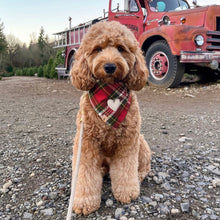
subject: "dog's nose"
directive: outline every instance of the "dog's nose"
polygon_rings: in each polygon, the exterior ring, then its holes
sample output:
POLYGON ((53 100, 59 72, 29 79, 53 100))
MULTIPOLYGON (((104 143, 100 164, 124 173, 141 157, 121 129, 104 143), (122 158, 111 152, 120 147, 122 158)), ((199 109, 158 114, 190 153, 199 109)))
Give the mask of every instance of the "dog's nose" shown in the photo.
POLYGON ((116 69, 116 65, 113 63, 107 63, 104 65, 104 69, 107 74, 113 74, 114 73, 116 69))

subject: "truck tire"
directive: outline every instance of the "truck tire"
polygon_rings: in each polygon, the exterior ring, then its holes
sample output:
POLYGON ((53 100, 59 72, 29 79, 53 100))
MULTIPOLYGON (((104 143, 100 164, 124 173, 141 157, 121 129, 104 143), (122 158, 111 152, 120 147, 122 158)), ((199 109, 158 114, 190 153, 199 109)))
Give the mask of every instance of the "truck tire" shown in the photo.
POLYGON ((171 87, 176 87, 180 84, 184 71, 184 64, 179 63, 178 57, 173 55, 169 47, 169 46, 165 40, 161 40, 154 42, 149 48, 146 53, 146 62, 149 72, 149 76, 148 81, 149 85, 156 87, 166 88, 171 87))
POLYGON ((69 78, 72 83, 72 75, 70 73, 72 67, 75 59, 74 57, 74 53, 70 59, 68 66, 68 69, 67 70, 69 74, 69 78))
POLYGON ((74 62, 75 58, 74 60, 74 53, 70 59, 68 67, 69 72, 70 71, 74 62))

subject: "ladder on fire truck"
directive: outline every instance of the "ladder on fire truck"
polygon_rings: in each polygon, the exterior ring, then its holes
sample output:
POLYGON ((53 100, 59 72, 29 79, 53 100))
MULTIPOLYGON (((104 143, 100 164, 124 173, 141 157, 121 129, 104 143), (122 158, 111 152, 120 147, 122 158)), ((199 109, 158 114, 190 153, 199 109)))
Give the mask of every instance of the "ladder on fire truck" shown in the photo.
POLYGON ((107 20, 107 17, 105 17, 106 12, 104 12, 104 17, 100 17, 87 22, 79 25, 72 28, 71 25, 71 16, 69 19, 70 26, 69 29, 56 33, 54 33, 55 37, 55 44, 54 48, 58 48, 70 46, 79 46, 81 42, 84 35, 93 24, 98 22, 101 21, 107 20))

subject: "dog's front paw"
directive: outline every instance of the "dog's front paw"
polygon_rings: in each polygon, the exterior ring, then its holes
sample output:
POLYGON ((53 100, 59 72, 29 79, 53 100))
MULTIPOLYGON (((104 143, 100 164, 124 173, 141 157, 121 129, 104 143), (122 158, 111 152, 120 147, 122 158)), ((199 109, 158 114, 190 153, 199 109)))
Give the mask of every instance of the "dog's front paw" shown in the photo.
POLYGON ((87 215, 97 210, 100 206, 101 198, 97 196, 88 196, 90 197, 74 198, 74 201, 72 209, 76 214, 82 214, 87 215))
POLYGON ((140 186, 141 185, 137 184, 130 185, 126 183, 122 185, 117 185, 113 190, 114 198, 122 203, 130 203, 130 202, 138 197, 140 193, 140 186))

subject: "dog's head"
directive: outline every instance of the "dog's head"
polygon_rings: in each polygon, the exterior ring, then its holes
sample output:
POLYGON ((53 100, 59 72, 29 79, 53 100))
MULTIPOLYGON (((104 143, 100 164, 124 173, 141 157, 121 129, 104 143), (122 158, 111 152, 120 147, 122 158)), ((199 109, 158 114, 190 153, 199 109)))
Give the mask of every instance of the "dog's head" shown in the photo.
POLYGON ((145 85, 147 80, 148 72, 142 52, 138 45, 138 43, 132 32, 126 27, 118 22, 113 21, 111 22, 100 22, 93 25, 84 37, 79 49, 78 50, 75 55, 75 60, 71 72, 73 84, 79 89, 84 90, 88 90, 92 88, 98 80, 105 83, 124 82, 127 87, 132 90, 141 90, 145 85))

